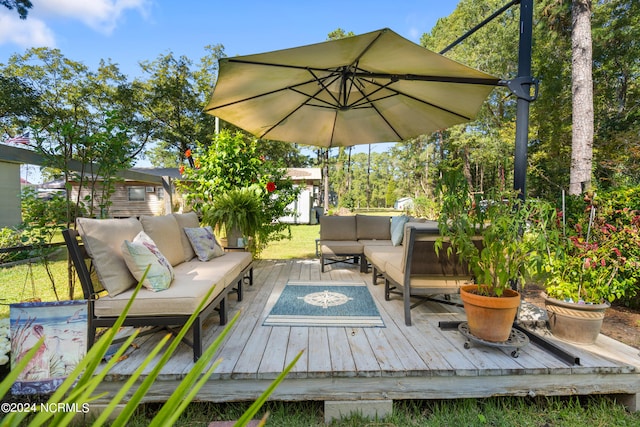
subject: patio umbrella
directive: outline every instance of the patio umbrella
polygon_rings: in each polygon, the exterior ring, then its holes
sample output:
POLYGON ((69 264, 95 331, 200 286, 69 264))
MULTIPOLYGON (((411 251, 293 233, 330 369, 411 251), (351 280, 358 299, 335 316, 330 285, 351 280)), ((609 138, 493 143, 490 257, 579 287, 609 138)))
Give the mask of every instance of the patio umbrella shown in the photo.
POLYGON ((224 58, 219 61, 219 75, 212 97, 205 111, 252 133, 257 137, 326 147, 399 141, 438 130, 473 119, 499 79, 483 72, 471 68, 417 45, 387 28, 357 36, 305 46, 252 55, 224 58))

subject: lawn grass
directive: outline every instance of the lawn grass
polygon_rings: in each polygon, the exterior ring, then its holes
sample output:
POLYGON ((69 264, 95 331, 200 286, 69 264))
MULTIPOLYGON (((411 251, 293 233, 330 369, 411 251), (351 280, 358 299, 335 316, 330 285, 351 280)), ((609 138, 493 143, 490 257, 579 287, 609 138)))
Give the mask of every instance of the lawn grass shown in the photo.
POLYGON ((260 254, 260 258, 265 259, 284 259, 307 258, 315 258, 315 240, 319 238, 319 225, 291 225, 291 239, 286 239, 270 243, 260 254))
MULTIPOLYGON (((640 426, 640 413, 630 414, 623 407, 606 397, 567 398, 563 397, 544 398, 506 397, 484 399, 426 400, 394 401, 392 415, 382 419, 371 420, 355 415, 330 423, 335 427, 358 426, 378 427, 433 426, 552 426, 582 427, 586 425, 599 426, 640 426)), ((269 412, 267 426, 303 427, 316 426, 324 426, 323 402, 268 402, 262 409, 261 414, 269 412)), ((232 403, 218 404, 201 402, 191 404, 175 426, 206 426, 213 421, 228 421, 238 419, 250 403, 232 403)), ((159 405, 148 404, 140 407, 135 417, 128 425, 133 426, 144 426, 153 415, 159 405)))
MULTIPOLYGON (((9 304, 34 300, 47 301, 57 301, 52 282, 47 273, 42 260, 31 262, 27 262, 0 268, 0 318, 9 316, 9 304)), ((69 300, 69 292, 66 253, 64 249, 57 251, 57 256, 52 257, 49 262, 50 269, 58 296, 60 300, 69 300)), ((79 282, 74 287, 74 299, 83 298, 79 282)))

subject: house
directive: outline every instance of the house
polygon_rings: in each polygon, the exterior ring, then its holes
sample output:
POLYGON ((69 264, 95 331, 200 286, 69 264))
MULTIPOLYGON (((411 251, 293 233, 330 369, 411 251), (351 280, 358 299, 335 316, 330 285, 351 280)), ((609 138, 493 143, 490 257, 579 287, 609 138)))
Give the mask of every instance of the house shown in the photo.
POLYGON ((397 210, 407 210, 413 208, 414 202, 412 198, 408 197, 404 197, 399 199, 394 203, 394 209, 397 210))
MULTIPOLYGON (((180 175, 177 168, 132 168, 129 172, 129 177, 116 182, 114 186, 114 191, 110 198, 111 204, 107 215, 114 218, 137 217, 144 215, 161 215, 179 210, 179 206, 174 206, 174 201, 181 200, 175 192, 174 180, 179 179, 180 175)), ((71 187, 71 200, 83 200, 90 195, 89 186, 83 185, 81 189, 79 181, 70 181, 71 187)), ((99 205, 101 187, 99 184, 100 178, 96 178, 98 182, 95 197, 98 202, 93 205, 99 205)), ((94 207, 94 216, 99 215, 95 210, 99 207, 94 207)))
MULTIPOLYGON (((107 216, 117 218, 146 215, 161 215, 171 212, 182 211, 185 207, 181 195, 176 192, 175 181, 182 179, 178 168, 131 168, 129 178, 115 182, 115 192, 111 196, 111 205, 107 216)), ((288 168, 287 174, 301 190, 298 200, 291 206, 296 210, 296 215, 280 218, 282 222, 301 224, 317 224, 317 217, 315 209, 318 192, 318 187, 321 181, 321 168, 288 168)), ((79 181, 71 181, 71 196, 73 200, 83 199, 89 195, 89 189, 84 185, 78 195, 79 181)))
POLYGON ((288 208, 293 209, 296 214, 279 218, 281 222, 292 224, 317 224, 318 220, 318 215, 322 213, 322 208, 318 206, 319 194, 319 188, 322 181, 322 177, 321 168, 287 168, 287 175, 301 191, 296 201, 289 205, 288 208))

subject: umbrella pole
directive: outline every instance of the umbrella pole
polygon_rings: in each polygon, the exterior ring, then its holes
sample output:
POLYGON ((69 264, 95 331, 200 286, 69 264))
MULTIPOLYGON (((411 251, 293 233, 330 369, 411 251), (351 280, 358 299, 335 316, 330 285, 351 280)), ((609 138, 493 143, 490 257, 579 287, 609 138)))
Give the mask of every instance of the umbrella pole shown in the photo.
POLYGON ((324 204, 324 213, 326 214, 329 209, 329 148, 324 150, 324 164, 323 171, 324 177, 323 175, 324 204))
POLYGON ((529 105, 536 97, 530 95, 531 87, 534 81, 531 75, 532 37, 533 7, 533 0, 521 0, 520 5, 520 31, 518 63, 518 77, 516 80, 522 87, 522 91, 514 90, 518 97, 517 102, 516 127, 515 153, 514 164, 514 189, 519 191, 519 196, 523 201, 526 196, 527 149, 528 145, 529 121, 529 105))

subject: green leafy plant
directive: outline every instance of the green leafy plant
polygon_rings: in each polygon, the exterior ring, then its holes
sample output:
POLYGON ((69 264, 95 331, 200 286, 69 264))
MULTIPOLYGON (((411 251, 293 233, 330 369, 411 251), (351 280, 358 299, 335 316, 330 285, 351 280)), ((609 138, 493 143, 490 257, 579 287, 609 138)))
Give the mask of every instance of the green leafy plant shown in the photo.
POLYGON ((262 190, 256 185, 248 187, 238 188, 231 189, 218 195, 214 201, 212 206, 206 211, 203 217, 203 222, 214 227, 223 228, 226 232, 227 237, 230 238, 232 232, 235 228, 245 237, 252 246, 255 246, 256 239, 258 238, 258 232, 265 220, 261 197, 262 199, 262 190))
MULTIPOLYGON (((89 403, 104 395, 95 395, 94 392, 118 360, 137 336, 137 330, 124 342, 109 361, 98 371, 100 364, 123 322, 148 272, 148 267, 128 303, 116 322, 91 348, 74 370, 50 397, 47 404, 60 404, 81 406, 89 403)), ((121 404, 127 400, 120 412, 110 425, 124 427, 186 334, 214 288, 212 288, 182 328, 170 343, 171 334, 167 334, 149 353, 96 419, 93 425, 103 425, 121 404), (153 367, 140 384, 136 384, 147 367, 153 363, 153 367), (160 360, 154 360, 160 354, 160 360)), ((239 311, 229 322, 221 333, 205 351, 150 423, 151 426, 172 425, 210 377, 221 361, 209 363, 240 315, 239 311)), ((64 412, 37 412, 29 421, 28 426, 50 425, 63 426, 72 424, 76 412, 64 412)), ((6 395, 17 378, 44 343, 43 337, 17 364, 0 384, 0 398, 6 395)), ((245 426, 279 383, 284 379, 301 355, 301 352, 274 381, 271 385, 248 411, 248 418, 235 425, 245 426)), ((29 412, 12 412, 3 419, 3 426, 23 426, 29 412)))
POLYGON ((484 200, 470 195, 467 182, 459 166, 454 165, 446 169, 438 191, 442 200, 439 228, 442 236, 436 243, 436 249, 440 250, 445 239, 450 242, 449 253, 456 252, 459 257, 467 262, 478 284, 478 293, 500 297, 506 289, 511 289, 517 284, 523 286, 530 277, 538 275, 542 266, 542 254, 547 245, 542 232, 554 218, 555 210, 549 203, 536 199, 520 200, 516 191, 491 191, 489 198, 484 200))
MULTIPOLYGON (((252 236, 251 250, 257 256, 268 243, 290 237, 290 226, 277 220, 294 213, 290 206, 296 199, 299 191, 286 174, 286 166, 281 159, 269 158, 259 154, 258 146, 259 140, 250 138, 239 132, 234 133, 224 130, 219 133, 209 145, 200 145, 184 154, 189 162, 189 166, 181 166, 182 179, 177 184, 188 205, 206 218, 218 215, 210 212, 216 206, 224 206, 241 199, 250 211, 246 215, 247 224, 251 229, 242 233, 252 236), (259 203, 260 216, 254 214, 256 199, 259 203), (254 224, 254 219, 258 220, 260 224, 254 224)), ((230 217, 231 213, 225 213, 220 215, 230 217)))
POLYGON ((545 289, 548 296, 567 302, 599 304, 633 296, 637 293, 640 276, 640 212, 626 207, 621 208, 608 197, 601 198, 592 193, 579 202, 579 209, 569 217, 567 227, 559 221, 552 223, 546 233, 546 237, 549 244, 546 255, 544 268, 546 273, 545 289))

